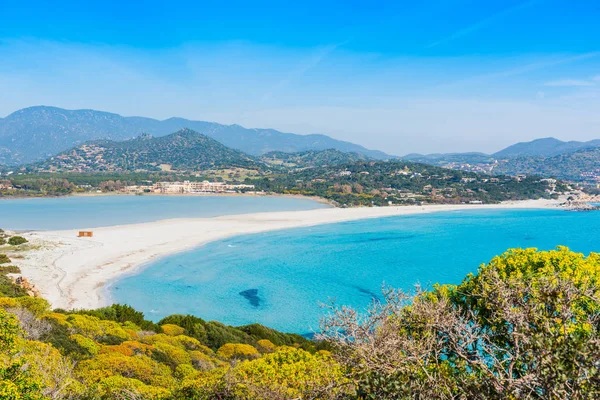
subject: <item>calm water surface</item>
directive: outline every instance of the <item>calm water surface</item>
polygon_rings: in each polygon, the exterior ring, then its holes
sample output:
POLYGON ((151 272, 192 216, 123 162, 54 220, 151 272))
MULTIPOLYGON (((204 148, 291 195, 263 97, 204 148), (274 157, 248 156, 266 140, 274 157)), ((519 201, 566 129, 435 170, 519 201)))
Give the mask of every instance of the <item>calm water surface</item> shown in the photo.
POLYGON ((511 247, 533 247, 551 249, 558 245, 566 245, 579 252, 600 251, 600 212, 571 212, 556 210, 483 210, 453 212, 366 220, 242 236, 212 243, 198 249, 166 258, 153 263, 137 275, 124 278, 112 284, 111 293, 115 301, 130 304, 155 320, 174 313, 191 313, 206 319, 237 325, 257 322, 285 331, 306 334, 317 328, 323 310, 318 304, 334 297, 338 303, 363 308, 380 295, 382 283, 408 289, 418 282, 426 286, 436 282, 459 283, 465 275, 493 257, 511 247))
POLYGON ((211 217, 237 214, 316 209, 330 206, 308 199, 284 197, 236 196, 169 196, 150 195, 146 196, 104 196, 0 200, 0 228, 19 230, 51 230, 85 228, 157 221, 162 219, 194 217, 211 217))

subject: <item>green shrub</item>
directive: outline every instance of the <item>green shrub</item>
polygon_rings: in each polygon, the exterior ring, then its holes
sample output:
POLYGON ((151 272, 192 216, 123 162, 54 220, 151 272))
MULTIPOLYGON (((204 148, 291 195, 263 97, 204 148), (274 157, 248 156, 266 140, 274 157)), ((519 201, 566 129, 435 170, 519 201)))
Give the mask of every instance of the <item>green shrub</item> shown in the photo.
POLYGON ((11 262, 10 258, 5 254, 0 254, 0 264, 6 264, 11 262))
POLYGON ((476 274, 469 274, 460 285, 436 285, 432 291, 419 291, 416 296, 389 289, 385 294, 386 302, 376 304, 364 318, 348 308, 334 309, 324 324, 326 331, 319 338, 331 341, 335 347, 335 356, 346 365, 357 385, 358 397, 362 399, 396 398, 547 399, 586 399, 599 398, 600 372, 598 365, 600 348, 600 253, 591 253, 588 257, 559 246, 555 251, 538 251, 534 249, 512 249, 479 268, 476 274))
POLYGON ((21 286, 17 285, 10 279, 4 275, 0 274, 0 297, 16 297, 27 296, 27 291, 23 288, 21 286))
POLYGON ((205 321, 201 318, 190 315, 180 315, 177 314, 166 317, 160 321, 158 325, 173 324, 185 329, 185 334, 198 340, 215 351, 227 343, 239 343, 248 344, 255 346, 259 340, 266 339, 278 346, 285 345, 291 346, 298 345, 302 348, 308 351, 313 352, 321 348, 318 343, 315 347, 315 342, 308 340, 300 335, 284 333, 268 328, 259 324, 254 324, 237 327, 230 326, 214 321, 205 321))
POLYGON ((227 343, 219 348, 217 351, 217 356, 227 359, 253 359, 261 356, 257 349, 250 345, 246 344, 241 344, 227 343))
POLYGON ((20 236, 14 236, 8 239, 8 244, 15 246, 17 246, 28 242, 28 240, 20 236))
POLYGON ((18 274, 22 272, 21 271, 19 267, 12 265, 8 266, 4 266, 0 267, 0 274, 5 275, 3 274, 14 273, 18 274))
POLYGON ((134 324, 142 329, 147 331, 162 332, 162 330, 160 326, 150 321, 145 320, 143 313, 132 308, 131 306, 118 304, 114 304, 109 306, 93 310, 79 310, 72 312, 68 312, 64 310, 55 310, 55 312, 66 314, 76 314, 93 316, 103 320, 108 320, 121 323, 130 322, 134 324))

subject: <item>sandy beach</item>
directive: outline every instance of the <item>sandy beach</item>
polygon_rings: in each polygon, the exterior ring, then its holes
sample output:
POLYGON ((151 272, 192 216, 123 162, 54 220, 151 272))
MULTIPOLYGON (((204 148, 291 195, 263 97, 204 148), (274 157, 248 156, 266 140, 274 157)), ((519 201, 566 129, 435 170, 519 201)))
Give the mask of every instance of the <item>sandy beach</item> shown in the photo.
POLYGON ((530 201, 510 202, 494 205, 441 205, 357 208, 331 208, 302 211, 263 213, 192 219, 173 219, 147 223, 96 228, 82 226, 80 230, 92 230, 94 236, 90 238, 77 238, 77 230, 27 232, 24 236, 29 239, 34 249, 25 253, 23 258, 14 259, 14 264, 21 268, 23 276, 30 280, 53 307, 68 308, 95 308, 107 305, 109 301, 105 290, 107 283, 125 274, 134 273, 135 269, 155 259, 197 247, 209 242, 237 235, 362 219, 459 210, 490 209, 526 209, 555 208, 559 206, 559 200, 532 200, 530 201))

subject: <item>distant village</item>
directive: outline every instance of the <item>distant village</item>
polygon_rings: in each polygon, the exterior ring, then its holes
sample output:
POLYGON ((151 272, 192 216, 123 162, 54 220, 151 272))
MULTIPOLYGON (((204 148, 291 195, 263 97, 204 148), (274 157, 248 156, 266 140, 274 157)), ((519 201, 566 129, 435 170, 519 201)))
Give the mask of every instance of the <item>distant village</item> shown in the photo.
MULTIPOLYGON (((97 188, 89 184, 77 185, 78 191, 92 191, 92 190, 117 192, 137 194, 149 193, 168 194, 210 193, 236 193, 240 192, 251 193, 257 193, 254 185, 242 184, 232 184, 221 182, 210 182, 205 180, 200 182, 193 181, 158 182, 154 183, 148 182, 148 185, 128 185, 124 186, 121 182, 110 181, 104 182, 97 188)), ((0 180, 0 191, 5 191, 10 192, 22 188, 13 184, 8 180, 0 180)))
POLYGON ((190 181, 183 181, 181 182, 159 182, 147 185, 137 185, 125 186, 119 189, 121 192, 130 193, 161 193, 165 194, 188 193, 233 193, 242 191, 246 192, 254 190, 255 186, 246 184, 230 184, 222 182, 214 182, 204 181, 200 182, 190 181))

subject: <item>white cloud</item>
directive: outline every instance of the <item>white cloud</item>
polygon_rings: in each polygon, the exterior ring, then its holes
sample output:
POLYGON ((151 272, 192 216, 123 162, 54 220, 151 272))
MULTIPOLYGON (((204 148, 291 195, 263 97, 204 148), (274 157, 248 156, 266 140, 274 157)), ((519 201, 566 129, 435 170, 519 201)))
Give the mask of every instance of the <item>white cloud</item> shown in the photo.
POLYGON ((570 79, 564 79, 560 80, 552 81, 544 83, 544 86, 557 87, 583 87, 594 86, 595 84, 594 80, 570 79))

